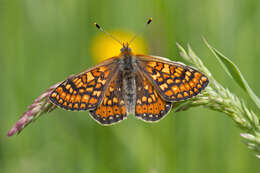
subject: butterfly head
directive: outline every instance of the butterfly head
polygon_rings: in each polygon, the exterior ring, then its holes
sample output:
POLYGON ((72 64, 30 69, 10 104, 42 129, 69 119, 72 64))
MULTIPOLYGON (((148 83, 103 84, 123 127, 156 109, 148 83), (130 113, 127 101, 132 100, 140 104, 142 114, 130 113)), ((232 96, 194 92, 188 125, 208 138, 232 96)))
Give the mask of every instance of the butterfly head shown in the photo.
POLYGON ((124 44, 126 43, 123 43, 123 46, 120 51, 122 52, 120 53, 124 55, 125 54, 132 54, 132 49, 130 48, 128 43, 124 44))

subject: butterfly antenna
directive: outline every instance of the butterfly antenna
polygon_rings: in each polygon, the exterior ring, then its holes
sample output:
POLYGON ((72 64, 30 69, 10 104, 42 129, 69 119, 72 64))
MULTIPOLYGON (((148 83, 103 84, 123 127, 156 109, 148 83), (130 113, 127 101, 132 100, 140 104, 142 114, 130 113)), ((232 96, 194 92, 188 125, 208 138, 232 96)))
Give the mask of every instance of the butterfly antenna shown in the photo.
POLYGON ((97 29, 98 29, 110 37, 121 45, 123 46, 123 43, 118 39, 116 37, 109 33, 105 30, 99 25, 95 22, 94 24, 97 29))
POLYGON ((129 41, 129 45, 135 40, 138 35, 138 34, 143 33, 147 26, 152 22, 152 18, 149 18, 149 19, 146 23, 141 32, 138 33, 134 35, 132 39, 129 41))

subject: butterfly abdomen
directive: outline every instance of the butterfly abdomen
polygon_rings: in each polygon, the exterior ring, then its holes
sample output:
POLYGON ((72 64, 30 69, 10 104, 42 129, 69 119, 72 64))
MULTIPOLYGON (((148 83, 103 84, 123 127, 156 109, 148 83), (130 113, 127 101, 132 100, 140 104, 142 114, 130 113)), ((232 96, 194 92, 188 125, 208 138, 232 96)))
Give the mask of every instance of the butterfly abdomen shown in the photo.
POLYGON ((135 102, 136 94, 135 90, 136 86, 135 79, 136 67, 135 63, 136 63, 134 58, 130 55, 127 54, 123 56, 120 62, 119 70, 123 75, 123 84, 124 94, 125 92, 124 98, 126 105, 127 113, 133 113, 135 109, 135 102))

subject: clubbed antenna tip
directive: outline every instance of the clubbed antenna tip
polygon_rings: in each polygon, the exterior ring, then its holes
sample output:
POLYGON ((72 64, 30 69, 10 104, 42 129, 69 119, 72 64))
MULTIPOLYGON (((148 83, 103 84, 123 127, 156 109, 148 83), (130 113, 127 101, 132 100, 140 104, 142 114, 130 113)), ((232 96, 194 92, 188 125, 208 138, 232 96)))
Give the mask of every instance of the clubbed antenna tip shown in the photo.
POLYGON ((152 22, 152 18, 149 18, 148 22, 147 20, 147 24, 150 24, 152 22))
POLYGON ((94 25, 96 28, 100 29, 100 27, 95 21, 94 25))

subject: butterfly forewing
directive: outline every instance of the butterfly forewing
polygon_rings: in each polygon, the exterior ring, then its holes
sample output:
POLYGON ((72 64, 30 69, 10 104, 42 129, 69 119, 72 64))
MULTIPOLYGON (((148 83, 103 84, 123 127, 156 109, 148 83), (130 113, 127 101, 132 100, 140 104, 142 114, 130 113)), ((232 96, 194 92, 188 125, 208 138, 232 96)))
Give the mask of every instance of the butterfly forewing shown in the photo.
POLYGON ((104 95, 106 89, 113 75, 117 69, 115 68, 116 66, 115 60, 111 59, 103 63, 80 74, 70 77, 57 87, 51 94, 49 98, 53 103, 67 110, 82 110, 95 109, 100 103, 104 95))
POLYGON ((138 60, 138 65, 145 75, 154 85, 164 99, 171 102, 176 101, 180 101, 188 99, 198 94, 206 87, 208 83, 208 79, 205 75, 191 67, 179 63, 171 62, 170 60, 166 60, 161 58, 148 56, 139 55, 137 56, 138 60))
POLYGON ((149 121, 151 122, 160 120, 163 117, 170 111, 172 104, 171 102, 164 101, 160 96, 156 89, 152 85, 150 81, 144 76, 143 76, 141 72, 140 72, 136 74, 136 96, 135 115, 139 118, 140 118, 145 121, 149 121))
POLYGON ((124 96, 123 85, 123 78, 122 73, 118 72, 119 73, 115 74, 112 80, 108 86, 106 90, 106 92, 102 102, 96 109, 90 111, 91 116, 96 120, 103 125, 108 125, 113 124, 122 120, 126 118, 127 114, 126 112, 126 108, 123 96, 124 96))

